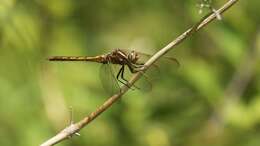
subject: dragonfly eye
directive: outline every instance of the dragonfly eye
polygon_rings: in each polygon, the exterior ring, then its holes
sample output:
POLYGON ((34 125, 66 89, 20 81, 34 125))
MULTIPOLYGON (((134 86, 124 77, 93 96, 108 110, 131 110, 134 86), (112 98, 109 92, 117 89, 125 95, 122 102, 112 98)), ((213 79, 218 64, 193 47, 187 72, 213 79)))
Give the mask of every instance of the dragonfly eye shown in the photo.
POLYGON ((128 56, 128 59, 132 61, 131 62, 135 63, 138 59, 138 55, 135 51, 131 51, 128 56))

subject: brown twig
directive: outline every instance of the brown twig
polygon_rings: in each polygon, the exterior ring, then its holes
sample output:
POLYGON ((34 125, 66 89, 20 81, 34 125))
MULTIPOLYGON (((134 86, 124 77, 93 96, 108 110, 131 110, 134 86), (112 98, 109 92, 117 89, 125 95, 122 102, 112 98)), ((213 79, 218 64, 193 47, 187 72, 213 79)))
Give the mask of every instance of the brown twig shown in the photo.
MULTIPOLYGON (((132 78, 130 79, 129 84, 130 87, 142 76, 143 72, 147 70, 148 68, 165 54, 173 48, 182 42, 187 38, 191 36, 191 35, 207 25, 208 24, 215 19, 216 19, 218 14, 221 14, 227 10, 237 2, 240 0, 230 0, 224 4, 220 9, 216 10, 216 12, 209 14, 206 18, 204 17, 197 23, 192 27, 182 34, 159 51, 148 60, 145 64, 145 66, 142 72, 138 72, 138 73, 134 74, 132 78)), ((51 146, 56 144, 64 140, 69 138, 75 134, 92 121, 111 106, 114 103, 119 99, 121 98, 121 96, 127 92, 129 88, 125 86, 121 87, 121 92, 118 93, 109 98, 108 100, 104 102, 104 104, 97 108, 97 110, 93 112, 82 120, 77 123, 73 124, 70 125, 60 132, 55 136, 40 145, 43 146, 51 146)))

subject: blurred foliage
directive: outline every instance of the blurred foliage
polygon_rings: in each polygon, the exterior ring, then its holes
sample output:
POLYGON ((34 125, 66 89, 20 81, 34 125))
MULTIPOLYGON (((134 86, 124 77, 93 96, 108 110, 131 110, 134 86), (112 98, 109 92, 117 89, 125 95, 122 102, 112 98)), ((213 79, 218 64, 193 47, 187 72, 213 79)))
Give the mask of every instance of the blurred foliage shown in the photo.
MULTIPOLYGON (((199 14, 196 0, 123 0, 80 1, 64 0, 0 0, 0 118, 0 146, 35 146, 54 135, 68 124, 69 118, 69 107, 73 106, 74 116, 74 121, 78 121, 105 101, 108 97, 101 85, 98 74, 100 65, 93 63, 59 63, 47 62, 46 57, 53 55, 96 55, 106 53, 116 48, 134 49, 148 53, 154 53, 176 37, 207 13, 199 14)), ((241 1, 223 15, 223 20, 214 22, 167 54, 177 58, 181 64, 179 69, 174 65, 165 63, 160 65, 160 72, 159 79, 153 83, 153 88, 151 92, 130 91, 116 104, 83 130, 80 137, 75 137, 60 144, 60 146, 77 145, 106 146, 110 145, 117 146, 166 146, 183 145, 199 146, 203 145, 220 146, 260 146, 260 37, 259 0, 250 1, 241 1)), ((213 7, 217 8, 228 0, 215 0, 213 7)))

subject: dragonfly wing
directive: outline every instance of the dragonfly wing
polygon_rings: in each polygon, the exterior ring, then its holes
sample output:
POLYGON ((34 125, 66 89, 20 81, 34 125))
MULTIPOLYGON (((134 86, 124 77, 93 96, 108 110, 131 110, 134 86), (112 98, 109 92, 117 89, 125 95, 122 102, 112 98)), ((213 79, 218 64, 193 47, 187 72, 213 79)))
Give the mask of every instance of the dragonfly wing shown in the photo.
POLYGON ((115 73, 111 65, 109 64, 102 64, 100 68, 100 77, 101 83, 105 91, 111 95, 111 96, 120 91, 120 87, 115 76, 115 73))
MULTIPOLYGON (((162 57, 159 61, 151 65, 151 67, 144 73, 142 77, 136 84, 137 87, 140 87, 141 90, 147 92, 145 91, 150 91, 153 87, 153 83, 161 79, 161 70, 164 70, 166 66, 167 68, 165 69, 169 69, 169 65, 172 67, 179 67, 180 65, 179 61, 176 58, 172 57, 162 57)), ((145 63, 148 59, 152 57, 152 55, 140 52, 137 52, 137 53, 139 57, 138 63, 141 64, 145 63)))
MULTIPOLYGON (((141 52, 137 52, 139 55, 140 59, 142 62, 147 61, 150 57, 151 59, 152 55, 145 53, 141 52)), ((165 60, 169 61, 173 63, 176 63, 179 67, 180 65, 180 64, 178 60, 176 58, 172 57, 171 57, 166 56, 161 58, 164 60, 165 60)))
POLYGON ((135 85, 137 88, 138 89, 143 92, 147 92, 151 91, 153 87, 153 83, 152 83, 153 81, 151 80, 150 76, 147 75, 147 73, 142 73, 142 77, 135 83, 135 85))

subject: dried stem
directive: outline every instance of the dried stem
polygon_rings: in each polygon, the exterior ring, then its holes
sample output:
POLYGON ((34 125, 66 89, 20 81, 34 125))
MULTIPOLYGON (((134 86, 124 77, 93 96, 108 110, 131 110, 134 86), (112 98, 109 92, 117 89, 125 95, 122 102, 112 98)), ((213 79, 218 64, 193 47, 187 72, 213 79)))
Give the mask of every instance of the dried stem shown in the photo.
MULTIPOLYGON (((145 64, 144 70, 133 75, 129 82, 129 86, 131 87, 142 75, 144 71, 145 71, 160 58, 174 47, 176 46, 186 39, 199 30, 204 27, 212 21, 217 18, 217 15, 221 14, 227 10, 237 2, 240 0, 230 0, 224 4, 221 8, 203 18, 197 23, 192 27, 182 34, 159 51, 148 60, 145 64)), ((92 121, 111 106, 114 103, 123 95, 127 92, 129 88, 125 86, 121 87, 121 92, 118 93, 109 98, 108 100, 104 102, 104 104, 97 108, 97 110, 93 112, 82 120, 77 123, 73 124, 70 125, 60 132, 55 136, 40 145, 43 146, 51 146, 56 144, 64 140, 69 138, 75 134, 92 121)))

